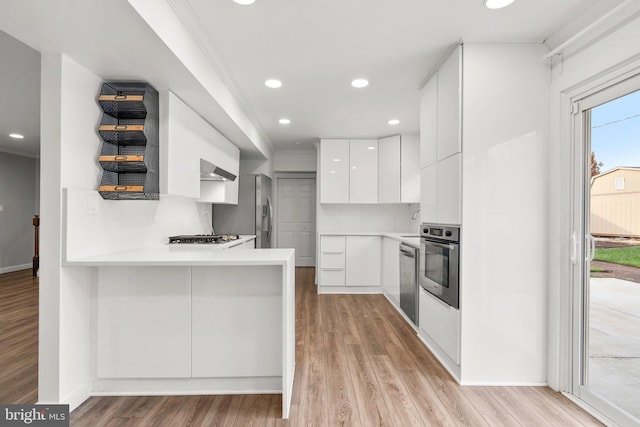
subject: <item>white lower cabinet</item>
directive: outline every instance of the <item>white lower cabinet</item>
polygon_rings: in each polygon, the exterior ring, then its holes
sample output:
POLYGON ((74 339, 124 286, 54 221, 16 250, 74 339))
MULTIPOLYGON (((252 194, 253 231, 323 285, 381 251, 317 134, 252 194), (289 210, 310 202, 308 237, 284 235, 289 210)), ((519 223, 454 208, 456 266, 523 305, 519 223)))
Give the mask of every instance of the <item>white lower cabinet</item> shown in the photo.
POLYGON ((395 305, 399 307, 400 300, 399 265, 399 250, 400 242, 390 238, 382 238, 382 285, 385 292, 390 298, 395 305))
POLYGON ((369 287, 380 286, 380 276, 381 238, 378 236, 346 236, 346 286, 365 286, 369 287))
POLYGON ((101 267, 98 274, 97 363, 97 379, 237 378, 278 377, 282 375, 282 268, 278 266, 258 266, 164 267, 101 267))
POLYGON ((189 267, 99 267, 97 338, 97 378, 183 378, 191 376, 191 291, 189 267))
POLYGON ((320 287, 379 287, 381 283, 381 270, 380 266, 381 256, 381 236, 351 236, 321 235, 320 240, 320 250, 318 283, 320 287))
POLYGON ((458 365, 460 364, 460 311, 446 304, 420 287, 419 298, 419 329, 438 345, 445 354, 458 365))
POLYGON ((192 267, 192 377, 243 377, 282 376, 282 355, 281 340, 274 339, 274 332, 282 328, 282 288, 279 277, 281 273, 277 267, 264 266, 247 268, 192 267))
POLYGON ((319 286, 345 286, 345 264, 346 236, 320 236, 319 279, 319 286))

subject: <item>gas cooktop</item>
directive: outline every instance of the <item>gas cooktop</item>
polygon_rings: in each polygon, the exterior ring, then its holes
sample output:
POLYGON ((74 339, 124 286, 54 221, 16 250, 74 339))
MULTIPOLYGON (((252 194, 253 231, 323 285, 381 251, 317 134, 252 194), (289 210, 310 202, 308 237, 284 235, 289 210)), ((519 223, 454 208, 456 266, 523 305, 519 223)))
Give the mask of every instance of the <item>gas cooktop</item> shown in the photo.
POLYGON ((240 239, 239 235, 232 235, 222 234, 218 235, 208 234, 199 234, 195 235, 189 235, 169 236, 169 244, 221 244, 240 239))

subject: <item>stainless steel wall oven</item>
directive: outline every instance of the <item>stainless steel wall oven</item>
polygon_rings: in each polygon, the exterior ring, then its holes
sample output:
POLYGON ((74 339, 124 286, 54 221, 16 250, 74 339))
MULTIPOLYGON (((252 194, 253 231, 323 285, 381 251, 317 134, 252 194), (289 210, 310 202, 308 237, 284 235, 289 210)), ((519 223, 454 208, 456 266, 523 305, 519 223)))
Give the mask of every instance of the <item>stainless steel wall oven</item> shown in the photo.
POLYGON ((447 226, 423 223, 421 227, 421 240, 419 277, 420 286, 454 308, 459 308, 459 284, 460 228, 455 226, 447 226))

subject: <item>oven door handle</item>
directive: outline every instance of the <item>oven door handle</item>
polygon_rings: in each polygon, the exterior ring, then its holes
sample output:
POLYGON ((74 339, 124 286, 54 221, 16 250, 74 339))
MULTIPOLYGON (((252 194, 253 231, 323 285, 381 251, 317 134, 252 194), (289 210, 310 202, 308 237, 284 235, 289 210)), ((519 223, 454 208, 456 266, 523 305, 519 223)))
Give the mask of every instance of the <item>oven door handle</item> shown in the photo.
POLYGON ((426 245, 431 245, 442 248, 452 250, 450 251, 454 251, 455 250, 457 245, 453 244, 444 244, 436 242, 430 241, 423 241, 423 244, 426 245))

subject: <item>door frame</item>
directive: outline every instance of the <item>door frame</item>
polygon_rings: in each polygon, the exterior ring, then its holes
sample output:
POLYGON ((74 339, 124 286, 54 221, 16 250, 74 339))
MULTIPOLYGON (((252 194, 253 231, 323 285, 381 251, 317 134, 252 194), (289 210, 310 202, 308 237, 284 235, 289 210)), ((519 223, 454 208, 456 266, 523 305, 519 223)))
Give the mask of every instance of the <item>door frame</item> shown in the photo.
POLYGON ((571 145, 570 164, 570 191, 571 197, 567 198, 569 206, 567 211, 571 213, 568 232, 569 240, 569 285, 561 294, 561 306, 565 308, 566 315, 561 320, 559 335, 565 347, 560 349, 566 360, 560 360, 561 380, 564 385, 563 391, 568 392, 591 412, 598 414, 605 421, 623 425, 634 425, 636 421, 604 399, 594 394, 586 387, 582 385, 588 373, 584 368, 588 363, 588 354, 584 351, 588 346, 588 327, 587 318, 589 311, 589 290, 583 286, 589 274, 588 270, 586 233, 589 220, 587 210, 590 202, 587 198, 588 184, 588 174, 590 170, 590 114, 584 114, 593 108, 640 89, 640 66, 617 74, 613 73, 605 78, 595 82, 585 84, 565 96, 569 104, 570 116, 569 128, 571 145))
MULTIPOLYGON (((277 248, 278 246, 278 205, 278 200, 279 179, 294 179, 298 178, 305 179, 312 179, 316 180, 316 200, 318 191, 317 172, 275 172, 275 184, 273 192, 273 200, 272 200, 274 212, 273 229, 273 235, 275 240, 272 240, 272 247, 277 248)), ((317 233, 317 208, 316 211, 316 229, 313 233, 317 233)), ((314 208, 316 208, 316 203, 314 203, 314 208)), ((317 258, 317 251, 316 256, 317 258)))

